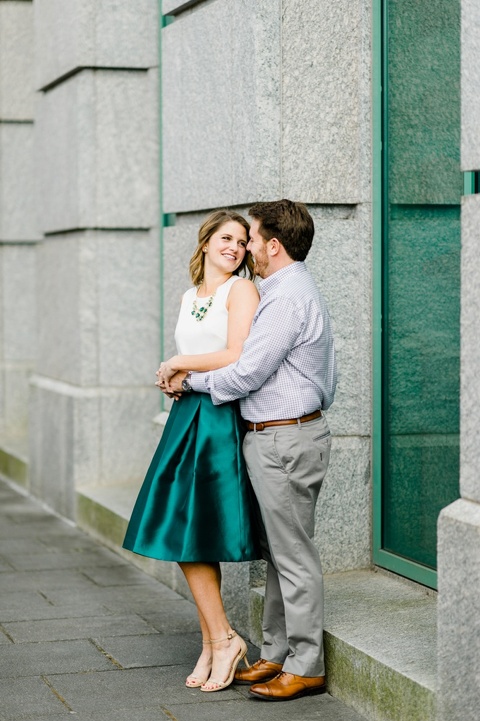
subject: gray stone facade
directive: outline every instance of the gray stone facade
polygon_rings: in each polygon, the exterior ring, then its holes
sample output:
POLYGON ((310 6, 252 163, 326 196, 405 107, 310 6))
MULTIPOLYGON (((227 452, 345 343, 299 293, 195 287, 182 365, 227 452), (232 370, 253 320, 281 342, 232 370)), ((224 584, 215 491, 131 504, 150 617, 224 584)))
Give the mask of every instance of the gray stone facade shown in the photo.
MULTIPOLYGON (((141 482, 169 408, 153 384, 158 361, 174 352, 173 333, 181 294, 189 285, 187 267, 201 219, 211 210, 229 205, 245 213, 254 201, 286 197, 309 203, 317 234, 307 263, 328 301, 335 331, 339 370, 337 398, 327 417, 334 436, 331 463, 318 506, 316 537, 327 574, 370 568, 372 563, 372 161, 372 0, 163 0, 162 12, 174 20, 161 29, 158 0, 0 0, 0 436, 28 443, 28 491, 61 514, 75 521, 79 491, 133 489, 141 482)), ((441 721, 476 721, 479 701, 477 660, 480 652, 479 367, 480 270, 478 248, 480 204, 478 195, 464 199, 462 210, 462 280, 461 499, 444 510, 439 518, 438 711, 441 721)), ((480 11, 475 0, 462 0, 462 170, 480 170, 480 73, 478 69, 480 11)), ((262 565, 225 566, 225 599, 234 625, 247 630, 261 603, 262 565)), ((170 564, 159 564, 154 573, 171 586, 188 596, 183 576, 170 564)))
MULTIPOLYGON (((461 276, 462 295, 461 330, 461 388, 460 499, 442 511, 438 524, 438 575, 439 587, 438 632, 439 665, 438 672, 438 696, 439 717, 440 721, 473 721, 477 718, 480 699, 480 679, 478 669, 480 650, 480 460, 479 444, 480 424, 479 404, 480 342, 479 312, 480 308, 480 269, 478 249, 480 220, 480 198, 477 194, 464 199, 462 209, 462 253, 461 276), (461 704, 453 702, 456 697, 461 697, 461 704)), ((477 3, 471 0, 462 0, 462 59, 461 82, 462 103, 461 134, 461 162, 463 171, 478 171, 480 167, 479 97, 480 75, 478 71, 480 10, 477 3)))
MULTIPOLYGON (((246 211, 250 202, 280 197, 306 200, 315 219, 316 239, 307 262, 329 302, 335 330, 340 374, 336 402, 329 413, 329 422, 338 441, 334 442, 328 484, 336 487, 324 492, 320 507, 334 496, 334 507, 340 516, 337 522, 330 507, 328 524, 319 520, 317 537, 326 569, 333 571, 370 566, 371 547, 369 464, 370 407, 364 400, 371 396, 371 278, 372 256, 371 229, 371 130, 368 97, 370 90, 370 5, 363 3, 298 2, 273 0, 226 0, 192 4, 167 3, 168 12, 175 12, 175 21, 163 30, 163 105, 164 210, 176 214, 176 228, 165 231, 165 247, 172 250, 165 262, 173 263, 176 272, 187 265, 201 210, 232 205, 246 211), (340 482, 346 473, 350 480, 348 484, 340 482), (351 521, 345 524, 346 511, 351 521)), ((164 314, 164 348, 172 351, 173 314, 164 314)), ((176 274, 165 279, 164 293, 171 303, 176 274)))
POLYGON ((36 265, 36 242, 40 237, 35 220, 34 204, 33 141, 34 98, 32 45, 34 36, 32 4, 28 2, 0 2, 0 311, 0 432, 15 436, 24 433, 28 416, 28 379, 34 367, 36 352, 36 315, 35 311, 36 265))

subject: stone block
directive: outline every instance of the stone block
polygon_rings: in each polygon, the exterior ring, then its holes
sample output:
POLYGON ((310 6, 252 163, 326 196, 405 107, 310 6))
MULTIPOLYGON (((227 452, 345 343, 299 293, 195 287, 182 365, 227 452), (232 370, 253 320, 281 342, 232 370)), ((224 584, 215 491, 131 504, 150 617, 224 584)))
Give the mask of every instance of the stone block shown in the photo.
POLYGON ((36 246, 32 244, 22 244, 0 245, 0 311, 2 319, 0 325, 0 343, 2 360, 8 362, 34 360, 36 352, 36 330, 37 324, 35 290, 36 246))
POLYGON ((250 625, 249 621, 250 591, 250 563, 222 563, 222 595, 227 616, 241 635, 248 635, 250 625))
POLYGON ((21 702, 22 713, 35 715, 37 719, 41 718, 41 714, 47 717, 51 714, 63 714, 65 707, 61 700, 54 694, 41 677, 32 675, 30 678, 22 677, 15 679, 9 678, 0 680, 0 692, 2 695, 2 710, 3 714, 11 717, 17 713, 21 702))
POLYGON ((274 0, 225 0, 221 2, 199 4, 163 29, 163 107, 164 207, 166 212, 178 212, 241 204, 277 196, 280 192, 280 153, 281 107, 280 98, 281 2, 274 0))
POLYGON ((168 227, 163 230, 163 254, 162 261, 163 295, 163 359, 169 358, 176 353, 174 334, 183 293, 192 286, 188 269, 190 259, 197 245, 198 229, 200 224, 186 223, 176 227, 168 227))
POLYGON ((157 231, 153 229, 150 233, 121 235, 105 234, 97 239, 98 319, 99 327, 98 346, 99 358, 98 379, 99 385, 131 385, 138 384, 153 385, 156 379, 155 375, 158 365, 160 340, 159 321, 160 312, 159 285, 159 244, 157 231))
POLYGON ((28 483, 28 464, 25 458, 20 457, 9 449, 4 447, 2 442, 2 447, 0 447, 0 472, 3 476, 12 481, 19 486, 26 487, 28 483))
POLYGON ((157 71, 98 71, 86 70, 44 94, 39 101, 35 131, 38 214, 41 230, 46 233, 81 228, 150 228, 158 222, 158 102, 157 71))
POLYGON ((25 431, 27 422, 28 392, 28 379, 33 367, 36 345, 35 269, 35 246, 31 244, 0 245, 0 429, 10 434, 25 431))
POLYGON ((83 485, 107 485, 111 483, 127 483, 143 477, 152 454, 149 425, 158 408, 158 394, 155 388, 139 388, 83 389, 35 375, 31 382, 30 425, 30 491, 65 517, 74 518, 75 490, 83 485))
POLYGON ((70 0, 68 4, 59 0, 40 0, 34 3, 35 13, 35 24, 36 88, 40 89, 79 68, 92 67, 107 68, 150 68, 158 65, 158 8, 156 0, 139 0, 133 4, 127 0, 70 0))
MULTIPOLYGON (((35 643, 49 641, 84 639, 101 636, 115 637, 119 635, 128 637, 145 634, 155 634, 155 630, 136 615, 117 615, 107 616, 101 612, 97 615, 94 611, 91 615, 75 618, 43 620, 37 619, 26 621, 8 623, 7 629, 15 643, 35 643)), ((52 553, 52 557, 58 554, 52 553)))
POLYGON ((33 362, 29 363, 16 363, 0 364, 0 383, 3 387, 0 391, 0 429, 7 433, 8 435, 26 432, 28 420, 28 405, 29 379, 33 370, 33 362))
POLYGON ((462 496, 480 502, 480 389, 478 381, 480 369, 480 297, 478 291, 480 284, 480 259, 478 251, 480 215, 480 195, 473 195, 463 199, 462 215, 461 298, 461 402, 460 406, 461 422, 460 463, 461 474, 460 483, 462 496))
POLYGON ((159 288, 159 245, 156 232, 86 231, 47 238, 39 249, 38 275, 39 293, 39 315, 43 318, 39 331, 38 371, 50 377, 80 385, 126 386, 154 384, 159 358, 160 338, 159 321, 160 311, 159 288))
MULTIPOLYGON (((72 641, 59 641, 55 643, 55 651, 52 653, 52 644, 48 642, 28 644, 15 643, 3 648, 0 661, 0 679, 8 678, 14 680, 20 677, 32 677, 38 674, 40 667, 43 675, 58 673, 74 674, 96 670, 110 670, 113 665, 89 640, 74 640, 72 641)), ((23 694, 18 693, 17 700, 22 699, 23 694)), ((29 708, 26 703, 24 708, 29 708)), ((6 714, 10 715, 8 709, 6 714)))
POLYGON ((33 2, 0 2, 0 120, 30 120, 33 116, 34 95, 33 66, 34 55, 33 50, 33 2))
POLYGON ((478 715, 480 682, 478 660, 480 653, 480 597, 478 591, 480 587, 480 508, 479 504, 460 499, 442 511, 439 520, 438 531, 438 691, 439 721, 477 721, 478 715))
POLYGON ((0 240, 12 241, 23 240, 33 240, 40 237, 35 219, 33 196, 34 192, 33 171, 33 125, 29 123, 0 123, 0 240))
POLYGON ((370 208, 367 204, 355 208, 341 207, 331 209, 318 206, 310 207, 314 219, 316 232, 312 248, 307 259, 307 264, 328 304, 333 323, 338 367, 338 380, 335 402, 327 414, 333 435, 369 435, 371 427, 371 411, 370 407, 371 387, 371 231, 370 208))
POLYGON ((259 587, 250 589, 250 622, 249 637, 252 643, 253 643, 260 648, 263 643, 263 632, 262 628, 263 620, 265 593, 265 587, 259 587))
POLYGON ((480 51, 480 7, 475 0, 461 0, 461 53, 462 57, 461 68, 461 164, 463 170, 480 170, 480 128, 479 124, 480 112, 480 71, 478 65, 478 59, 480 51))
POLYGON ((137 482, 144 478, 155 449, 152 445, 150 430, 151 419, 158 411, 160 402, 158 389, 152 384, 151 388, 132 389, 128 388, 119 393, 102 394, 100 405, 100 426, 102 434, 102 448, 100 484, 137 482))
POLYGON ((347 437, 333 437, 330 464, 319 498, 316 509, 316 520, 315 541, 319 550, 324 572, 329 573, 369 567, 371 563, 371 471, 370 466, 371 446, 369 438, 347 437))
POLYGON ((282 195, 312 203, 355 203, 369 199, 368 185, 369 163, 363 154, 370 146, 370 122, 368 109, 362 105, 362 95, 369 96, 369 68, 363 53, 368 53, 371 29, 368 11, 360 0, 343 0, 333 3, 328 0, 287 0, 283 5, 282 40, 282 195))
MULTIPOLYGON (((191 673, 192 651, 197 650, 199 646, 192 648, 192 643, 186 653, 178 655, 174 665, 124 670, 117 669, 109 673, 95 674, 63 674, 49 676, 50 681, 60 696, 67 701, 70 707, 81 709, 85 717, 99 715, 109 721, 118 719, 122 721, 141 721, 142 717, 155 721, 162 721, 160 714, 167 703, 169 709, 174 704, 186 701, 196 706, 207 705, 211 719, 218 711, 209 710, 212 704, 207 699, 208 694, 197 691, 190 695, 184 688, 185 676, 191 673), (142 714, 138 713, 140 704, 144 700, 148 707, 142 714), (111 715, 113 709, 115 714, 111 715)), ((238 700, 238 693, 231 687, 222 691, 221 701, 238 700)), ((220 718, 233 718, 222 714, 220 718)))
POLYGON ((170 13, 181 11, 188 8, 193 5, 198 3, 198 0, 162 0, 162 12, 165 16, 170 13))

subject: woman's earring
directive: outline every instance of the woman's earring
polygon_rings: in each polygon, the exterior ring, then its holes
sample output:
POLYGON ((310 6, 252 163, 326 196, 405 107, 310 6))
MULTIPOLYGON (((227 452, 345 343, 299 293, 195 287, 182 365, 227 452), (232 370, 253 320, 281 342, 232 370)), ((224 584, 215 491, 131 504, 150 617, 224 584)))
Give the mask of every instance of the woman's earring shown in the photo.
POLYGON ((206 246, 203 247, 203 252, 206 253, 208 249, 208 247, 206 246))

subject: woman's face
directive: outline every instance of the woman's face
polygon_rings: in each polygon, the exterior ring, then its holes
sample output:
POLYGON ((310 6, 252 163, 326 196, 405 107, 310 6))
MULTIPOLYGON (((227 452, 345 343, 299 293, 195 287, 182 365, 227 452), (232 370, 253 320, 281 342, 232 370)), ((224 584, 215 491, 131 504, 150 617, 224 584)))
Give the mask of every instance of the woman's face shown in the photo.
POLYGON ((246 246, 248 241, 246 229, 237 221, 229 220, 222 225, 217 231, 212 234, 206 246, 205 259, 205 264, 206 268, 215 268, 225 272, 234 272, 241 264, 246 254, 246 246))

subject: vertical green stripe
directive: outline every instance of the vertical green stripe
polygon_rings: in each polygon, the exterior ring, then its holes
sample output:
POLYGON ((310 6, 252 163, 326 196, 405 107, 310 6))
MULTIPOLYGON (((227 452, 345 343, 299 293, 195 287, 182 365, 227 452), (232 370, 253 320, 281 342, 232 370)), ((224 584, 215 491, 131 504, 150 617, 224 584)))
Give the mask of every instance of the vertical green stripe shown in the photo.
POLYGON ((372 181, 373 287, 372 390, 372 470, 373 492, 373 560, 375 564, 428 586, 436 588, 437 574, 433 570, 387 551, 383 549, 382 525, 383 521, 382 504, 382 484, 383 394, 388 372, 383 354, 383 343, 382 328, 386 326, 385 301, 388 291, 388 283, 385 253, 388 241, 388 218, 386 214, 388 198, 387 173, 388 151, 388 109, 387 105, 388 91, 388 0, 372 0, 372 130, 373 134, 372 181))
POLYGON ((372 310, 373 316, 372 327, 373 331, 372 346, 372 469, 373 491, 373 560, 377 563, 377 552, 381 547, 381 532, 382 510, 381 478, 382 402, 382 0, 373 0, 372 37, 372 110, 373 118, 372 127, 373 131, 372 146, 373 150, 372 167, 372 224, 373 246, 373 278, 372 287, 373 297, 372 310))
MULTIPOLYGON (((159 0, 158 7, 159 7, 158 60, 158 65, 159 125, 158 123, 159 141, 159 290, 160 306, 159 329, 159 362, 164 359, 164 275, 163 262, 164 240, 164 228, 174 224, 174 215, 167 215, 164 213, 163 192, 163 130, 162 115, 163 103, 162 80, 162 29, 173 22, 174 17, 162 14, 162 0, 159 0)), ((160 393, 160 399, 161 409, 164 410, 164 395, 160 393)))
POLYGON ((476 190, 476 183, 475 172, 468 171, 463 173, 464 183, 463 195, 468 195, 475 194, 476 190))

